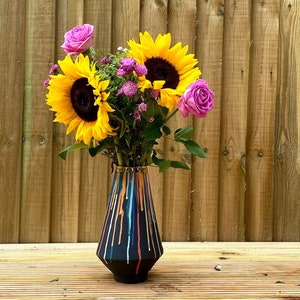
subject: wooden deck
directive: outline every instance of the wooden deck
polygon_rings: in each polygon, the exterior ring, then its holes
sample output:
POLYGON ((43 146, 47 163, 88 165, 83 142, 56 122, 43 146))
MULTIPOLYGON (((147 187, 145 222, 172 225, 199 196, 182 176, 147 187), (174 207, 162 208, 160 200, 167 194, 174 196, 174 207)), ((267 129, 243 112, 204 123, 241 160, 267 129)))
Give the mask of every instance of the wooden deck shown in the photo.
POLYGON ((0 245, 0 299, 147 299, 281 299, 300 299, 300 243, 195 243, 190 243, 164 243, 165 252, 163 256, 152 269, 146 282, 133 285, 122 284, 114 281, 112 275, 102 264, 95 255, 96 243, 66 244, 20 244, 0 245))

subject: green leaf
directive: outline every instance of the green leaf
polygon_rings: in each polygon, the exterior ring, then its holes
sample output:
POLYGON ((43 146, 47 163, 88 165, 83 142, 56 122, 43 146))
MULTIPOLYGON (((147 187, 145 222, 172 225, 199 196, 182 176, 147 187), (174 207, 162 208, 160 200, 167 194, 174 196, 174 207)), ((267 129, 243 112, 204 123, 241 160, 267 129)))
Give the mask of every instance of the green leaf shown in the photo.
POLYGON ((144 133, 144 137, 148 140, 156 140, 156 139, 161 137, 162 135, 162 131, 161 133, 160 127, 157 122, 154 122, 149 125, 149 126, 145 128, 144 133))
POLYGON ((159 172, 163 172, 170 168, 170 167, 175 168, 182 168, 180 169, 190 170, 189 166, 186 163, 178 161, 166 160, 159 160, 161 161, 157 164, 159 168, 159 172))
POLYGON ((155 155, 157 154, 155 150, 153 150, 152 159, 153 163, 157 165, 161 162, 165 160, 164 159, 160 159, 155 155))
POLYGON ((183 128, 175 130, 174 136, 176 141, 181 142, 186 141, 192 139, 193 135, 194 129, 192 126, 188 126, 183 128))
POLYGON ((186 170, 190 170, 189 166, 186 163, 178 161, 170 161, 170 167, 177 168, 185 169, 186 170))
POLYGON ((155 119, 159 118, 162 120, 167 115, 168 111, 168 109, 159 105, 158 104, 156 100, 152 98, 148 98, 146 102, 147 104, 147 109, 146 111, 142 113, 143 117, 148 120, 149 119, 152 117, 155 119))
POLYGON ((165 135, 170 135, 171 131, 169 127, 167 126, 163 126, 162 129, 165 135))
POLYGON ((113 139, 111 138, 106 138, 105 140, 98 142, 97 146, 96 147, 90 146, 89 151, 89 153, 91 157, 95 157, 98 153, 103 151, 104 150, 114 149, 113 139))
POLYGON ((186 141, 181 141, 185 146, 190 153, 196 156, 203 158, 207 158, 207 154, 204 151, 197 143, 192 140, 188 140, 186 141))
POLYGON ((161 159, 157 158, 155 154, 152 155, 152 160, 154 164, 156 164, 159 168, 159 172, 164 172, 171 167, 174 168, 179 168, 183 169, 188 170, 190 169, 188 165, 186 163, 178 161, 169 160, 161 159))
POLYGON ((165 172, 171 165, 170 161, 168 160, 163 160, 158 163, 159 171, 160 172, 165 172))
POLYGON ((60 155, 58 156, 65 160, 68 152, 87 147, 87 145, 85 145, 85 144, 81 142, 82 143, 77 143, 73 145, 69 146, 61 151, 58 155, 60 155))

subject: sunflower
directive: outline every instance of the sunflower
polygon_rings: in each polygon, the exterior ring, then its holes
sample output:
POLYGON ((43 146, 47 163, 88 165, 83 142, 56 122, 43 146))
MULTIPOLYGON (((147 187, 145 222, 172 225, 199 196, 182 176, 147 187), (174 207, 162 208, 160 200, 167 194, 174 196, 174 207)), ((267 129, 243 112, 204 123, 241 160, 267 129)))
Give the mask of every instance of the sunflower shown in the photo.
POLYGON ((200 77, 202 71, 195 65, 198 63, 193 54, 187 54, 188 46, 183 46, 179 41, 170 49, 171 41, 171 34, 158 35, 154 41, 150 34, 147 31, 140 34, 140 44, 133 40, 128 41, 129 50, 128 55, 136 60, 138 64, 144 64, 147 68, 148 71, 146 75, 139 77, 139 87, 143 89, 151 87, 155 89, 155 87, 159 87, 160 95, 158 102, 159 105, 167 107, 171 112, 177 104, 179 98, 190 84, 200 77))
POLYGON ((114 111, 106 101, 110 93, 105 92, 110 80, 101 81, 99 75, 96 75, 96 68, 95 64, 91 65, 89 57, 81 54, 76 57, 75 61, 69 56, 58 62, 63 74, 51 75, 51 79, 48 86, 47 103, 55 113, 55 117, 54 121, 62 123, 67 126, 67 134, 75 130, 77 142, 83 141, 86 145, 90 145, 91 140, 94 139, 94 144, 98 141, 105 139, 109 135, 114 135, 113 129, 110 125, 108 112, 114 111))

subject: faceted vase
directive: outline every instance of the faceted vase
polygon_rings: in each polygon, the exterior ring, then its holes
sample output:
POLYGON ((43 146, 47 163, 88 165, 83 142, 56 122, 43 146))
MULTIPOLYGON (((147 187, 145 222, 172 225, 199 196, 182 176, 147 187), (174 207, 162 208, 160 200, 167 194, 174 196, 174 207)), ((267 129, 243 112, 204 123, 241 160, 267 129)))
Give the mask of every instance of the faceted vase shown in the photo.
POLYGON ((157 223, 152 199, 151 188, 149 180, 148 168, 145 166, 141 167, 119 167, 115 168, 104 224, 97 250, 97 255, 104 264, 113 274, 116 281, 126 283, 136 283, 145 281, 150 270, 163 253, 163 249, 157 223))

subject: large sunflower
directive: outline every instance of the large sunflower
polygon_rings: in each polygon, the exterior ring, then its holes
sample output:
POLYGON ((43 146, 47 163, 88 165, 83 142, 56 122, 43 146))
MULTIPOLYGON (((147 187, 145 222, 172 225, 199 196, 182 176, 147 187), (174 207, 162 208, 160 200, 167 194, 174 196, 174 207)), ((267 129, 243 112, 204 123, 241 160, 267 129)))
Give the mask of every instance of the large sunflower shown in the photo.
POLYGON ((190 84, 200 77, 201 72, 196 65, 198 63, 193 54, 187 54, 188 46, 182 47, 182 43, 176 43, 171 49, 171 34, 169 33, 163 35, 159 34, 154 41, 150 34, 147 31, 143 33, 140 33, 140 44, 133 40, 128 40, 129 50, 128 55, 132 57, 140 64, 144 64, 147 68, 148 71, 146 76, 139 77, 140 83, 140 87, 144 89, 150 87, 160 90, 160 97, 158 101, 159 105, 167 107, 171 112, 177 104, 179 98, 190 84))
POLYGON ((94 144, 98 141, 105 139, 109 135, 114 135, 113 130, 109 123, 109 118, 108 113, 113 111, 107 101, 109 94, 105 92, 110 80, 101 81, 98 75, 96 75, 96 66, 90 64, 89 56, 84 56, 80 53, 74 62, 69 55, 58 63, 63 73, 64 74, 52 75, 48 86, 47 103, 55 113, 55 117, 54 121, 62 123, 67 126, 67 135, 72 131, 76 131, 76 141, 83 141, 86 145, 90 145, 91 140, 94 139, 94 144))

